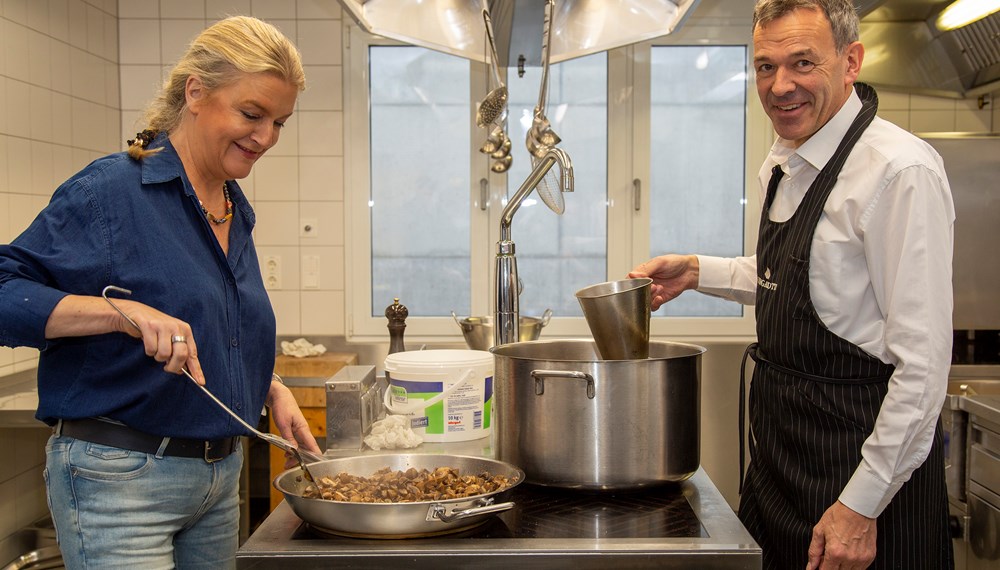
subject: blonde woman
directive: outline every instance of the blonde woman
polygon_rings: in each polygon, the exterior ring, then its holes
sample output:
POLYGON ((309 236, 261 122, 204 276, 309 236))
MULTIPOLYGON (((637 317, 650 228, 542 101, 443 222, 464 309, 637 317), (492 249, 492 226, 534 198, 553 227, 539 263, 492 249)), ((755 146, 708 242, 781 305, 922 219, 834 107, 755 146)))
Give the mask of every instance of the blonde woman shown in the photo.
POLYGON ((232 17, 208 27, 191 44, 146 114, 148 128, 129 141, 129 150, 96 160, 56 189, 51 202, 23 234, 0 250, 0 344, 40 348, 38 418, 55 428, 47 446, 46 477, 49 503, 65 563, 71 568, 234 568, 238 536, 238 481, 243 460, 239 438, 247 432, 180 373, 183 368, 252 426, 258 423, 263 405, 268 406, 283 436, 310 450, 320 451, 292 395, 281 383, 273 380, 275 319, 263 284, 252 237, 255 215, 235 180, 247 177, 256 161, 275 144, 306 82, 297 50, 275 27, 254 18, 232 17), (133 295, 115 301, 139 330, 99 296, 109 283, 129 289, 133 295))

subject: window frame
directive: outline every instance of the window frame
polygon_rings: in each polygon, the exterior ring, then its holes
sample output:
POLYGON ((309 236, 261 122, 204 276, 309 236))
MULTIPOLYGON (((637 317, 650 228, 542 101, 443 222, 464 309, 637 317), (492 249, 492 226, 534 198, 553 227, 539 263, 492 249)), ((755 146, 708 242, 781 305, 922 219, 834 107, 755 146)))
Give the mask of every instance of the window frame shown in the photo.
MULTIPOLYGON (((633 180, 638 179, 645 190, 650 174, 650 56, 653 46, 736 45, 747 47, 747 97, 745 121, 744 255, 754 254, 761 207, 756 175, 773 141, 773 132, 755 94, 751 64, 752 48, 750 35, 744 24, 722 25, 716 20, 692 20, 669 36, 608 51, 608 155, 607 274, 609 281, 623 278, 631 268, 649 258, 649 192, 640 191, 639 210, 635 210, 633 180), (632 93, 629 97, 611 96, 623 92, 632 93)), ((371 314, 371 245, 369 125, 369 89, 368 55, 370 47, 407 45, 366 33, 356 25, 346 25, 344 46, 345 130, 345 262, 348 274, 345 296, 346 336, 349 342, 384 342, 387 337, 385 316, 371 314)), ((469 199, 471 268, 471 315, 492 315, 496 244, 499 240, 499 219, 507 193, 507 175, 490 172, 489 159, 474 147, 470 161, 469 199)), ((658 339, 692 341, 751 341, 756 332, 752 306, 746 306, 741 317, 653 317, 650 334, 658 339)), ((407 338, 410 343, 463 344, 462 334, 451 316, 407 318, 407 338)), ((482 130, 475 126, 475 103, 487 92, 489 67, 469 60, 470 146, 481 142, 482 130)), ((547 338, 590 337, 590 331, 583 317, 553 317, 543 333, 547 338)), ((572 215, 572 195, 567 195, 567 215, 572 215)))

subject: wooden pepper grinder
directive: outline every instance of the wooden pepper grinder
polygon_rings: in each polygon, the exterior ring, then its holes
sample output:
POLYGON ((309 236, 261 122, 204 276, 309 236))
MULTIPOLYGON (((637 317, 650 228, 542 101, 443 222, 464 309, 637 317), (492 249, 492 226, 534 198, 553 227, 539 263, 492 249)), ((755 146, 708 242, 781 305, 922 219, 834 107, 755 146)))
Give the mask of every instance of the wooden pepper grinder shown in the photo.
POLYGON ((390 344, 388 354, 405 351, 403 339, 404 329, 406 328, 405 321, 408 315, 408 310, 405 306, 400 304, 398 298, 394 298, 393 304, 387 307, 385 311, 385 315, 388 320, 388 327, 390 338, 390 344))

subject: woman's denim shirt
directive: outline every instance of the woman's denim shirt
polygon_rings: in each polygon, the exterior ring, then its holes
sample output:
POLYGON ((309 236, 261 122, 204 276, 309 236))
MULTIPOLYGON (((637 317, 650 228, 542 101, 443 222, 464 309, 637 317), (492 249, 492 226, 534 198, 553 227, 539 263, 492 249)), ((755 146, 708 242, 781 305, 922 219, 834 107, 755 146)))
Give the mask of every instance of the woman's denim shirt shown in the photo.
POLYGON ((50 203, 12 244, 0 246, 0 345, 40 348, 38 376, 39 406, 36 417, 50 425, 59 419, 105 416, 154 435, 207 439, 243 434, 244 430, 185 376, 163 372, 163 365, 145 354, 141 341, 119 332, 94 336, 45 340, 46 321, 56 304, 67 294, 99 296, 107 284, 132 290, 130 298, 190 323, 209 390, 247 421, 256 426, 269 386, 275 358, 275 319, 263 283, 251 233, 256 219, 253 211, 236 182, 228 181, 233 208, 227 256, 220 248, 175 150, 162 133, 150 146, 164 149, 138 162, 122 152, 96 160, 59 187, 50 203))

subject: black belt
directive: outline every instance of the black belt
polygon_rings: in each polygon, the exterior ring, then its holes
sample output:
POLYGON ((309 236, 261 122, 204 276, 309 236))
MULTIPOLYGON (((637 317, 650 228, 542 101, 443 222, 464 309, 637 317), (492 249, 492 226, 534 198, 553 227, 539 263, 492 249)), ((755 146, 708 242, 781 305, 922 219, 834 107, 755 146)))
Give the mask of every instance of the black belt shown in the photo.
POLYGON ((61 420, 60 434, 94 443, 151 454, 160 454, 166 456, 193 458, 199 458, 211 463, 225 458, 235 451, 240 442, 238 436, 214 440, 198 440, 178 438, 167 438, 150 435, 121 424, 90 418, 75 420, 61 420), (161 450, 166 440, 166 446, 161 450))

